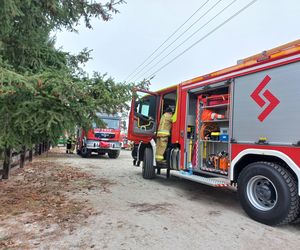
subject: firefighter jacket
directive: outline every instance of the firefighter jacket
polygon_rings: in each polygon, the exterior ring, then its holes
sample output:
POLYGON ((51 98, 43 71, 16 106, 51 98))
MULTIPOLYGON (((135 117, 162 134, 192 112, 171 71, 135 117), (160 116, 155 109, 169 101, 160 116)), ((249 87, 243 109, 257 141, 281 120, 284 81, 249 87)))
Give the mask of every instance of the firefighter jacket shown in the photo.
POLYGON ((172 127, 172 113, 166 112, 166 114, 165 112, 161 118, 160 123, 158 128, 157 137, 165 137, 170 136, 170 132, 172 127))

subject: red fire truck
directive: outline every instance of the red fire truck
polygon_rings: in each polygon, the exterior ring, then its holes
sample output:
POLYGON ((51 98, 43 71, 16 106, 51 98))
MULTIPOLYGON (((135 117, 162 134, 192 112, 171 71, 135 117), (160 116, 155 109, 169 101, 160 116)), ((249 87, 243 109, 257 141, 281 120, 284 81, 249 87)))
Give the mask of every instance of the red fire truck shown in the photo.
POLYGON ((300 117, 298 113, 300 108, 300 39, 293 42, 239 61, 237 65, 183 82, 177 85, 155 92, 136 90, 132 102, 129 123, 128 139, 134 141, 135 145, 132 152, 134 166, 139 166, 142 161, 142 176, 146 179, 152 179, 164 169, 168 178, 171 175, 181 178, 216 187, 236 186, 241 205, 250 217, 260 222, 270 225, 284 224, 297 220, 300 210, 300 117), (163 162, 156 162, 155 158, 156 148, 156 134, 161 116, 168 107, 175 107, 171 134, 163 162))
POLYGON ((120 117, 116 115, 112 115, 104 114, 99 113, 98 116, 103 122, 106 125, 105 128, 97 128, 96 123, 93 123, 93 129, 86 131, 83 129, 79 129, 77 133, 77 153, 81 155, 83 158, 90 157, 93 152, 100 154, 98 155, 103 155, 108 154, 109 158, 114 158, 112 159, 118 158, 121 148, 120 139, 120 117))

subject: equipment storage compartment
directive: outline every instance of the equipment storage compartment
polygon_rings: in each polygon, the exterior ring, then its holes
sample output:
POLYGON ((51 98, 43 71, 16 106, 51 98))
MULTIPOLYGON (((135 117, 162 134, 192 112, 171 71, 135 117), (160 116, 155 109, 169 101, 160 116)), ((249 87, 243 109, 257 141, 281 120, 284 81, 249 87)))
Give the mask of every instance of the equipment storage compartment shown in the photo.
POLYGON ((194 164, 194 171, 196 172, 213 174, 214 173, 218 175, 228 175, 229 159, 229 133, 230 101, 229 86, 226 87, 220 88, 199 94, 197 102, 197 118, 196 122, 197 130, 197 142, 195 159, 194 164))

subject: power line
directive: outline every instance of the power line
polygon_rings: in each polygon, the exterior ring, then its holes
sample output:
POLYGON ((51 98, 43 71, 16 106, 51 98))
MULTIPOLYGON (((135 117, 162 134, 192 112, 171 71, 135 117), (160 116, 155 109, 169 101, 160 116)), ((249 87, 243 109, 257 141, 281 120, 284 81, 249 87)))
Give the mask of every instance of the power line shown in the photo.
POLYGON ((160 48, 176 34, 190 19, 206 5, 210 0, 208 0, 198 8, 188 19, 173 32, 163 43, 150 54, 150 56, 149 56, 136 68, 134 70, 131 74, 126 77, 125 81, 130 77, 142 66, 157 52, 160 48))
POLYGON ((201 16, 193 23, 184 31, 178 36, 166 47, 157 55, 149 62, 134 75, 131 79, 134 79, 148 66, 159 57, 172 45, 181 37, 197 23, 213 9, 223 0, 219 0, 201 16))
POLYGON ((162 58, 154 65, 147 70, 147 71, 142 74, 145 75, 158 65, 161 62, 171 54, 185 43, 200 31, 205 27, 211 22, 224 12, 224 11, 234 4, 237 0, 233 0, 232 2, 225 7, 220 11, 213 17, 203 25, 194 32, 189 36, 182 42, 178 45, 166 55, 162 58))
POLYGON ((147 79, 148 79, 151 77, 152 77, 164 68, 170 64, 181 56, 196 45, 202 41, 220 28, 237 16, 248 8, 256 2, 259 0, 253 0, 248 4, 233 15, 229 18, 227 19, 215 28, 200 39, 194 43, 186 49, 171 60, 167 63, 151 74, 147 79))

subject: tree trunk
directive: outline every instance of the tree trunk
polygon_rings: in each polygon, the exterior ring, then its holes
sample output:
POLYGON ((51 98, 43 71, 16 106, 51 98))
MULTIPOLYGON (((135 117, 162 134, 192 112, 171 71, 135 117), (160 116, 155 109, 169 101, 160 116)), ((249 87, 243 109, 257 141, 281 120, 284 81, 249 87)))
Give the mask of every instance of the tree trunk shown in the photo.
POLYGON ((39 147, 39 149, 38 154, 41 155, 42 153, 42 144, 40 142, 39 147))
POLYGON ((46 157, 48 157, 48 152, 50 149, 50 142, 47 140, 45 144, 46 144, 46 157))
POLYGON ((20 168, 23 168, 25 164, 26 149, 25 145, 24 147, 23 145, 22 148, 20 156, 20 168))
POLYGON ((32 162, 33 158, 33 149, 31 148, 29 152, 29 162, 32 162))
POLYGON ((48 141, 45 142, 46 153, 46 157, 48 157, 48 152, 49 148, 48 144, 49 145, 48 141))
POLYGON ((4 151, 4 155, 3 172, 2 179, 8 179, 9 177, 9 175, 11 167, 12 151, 10 148, 6 148, 4 151))
POLYGON ((44 140, 42 143, 42 153, 45 153, 46 151, 46 146, 44 140))
POLYGON ((36 157, 39 153, 39 144, 35 144, 35 155, 36 157))

